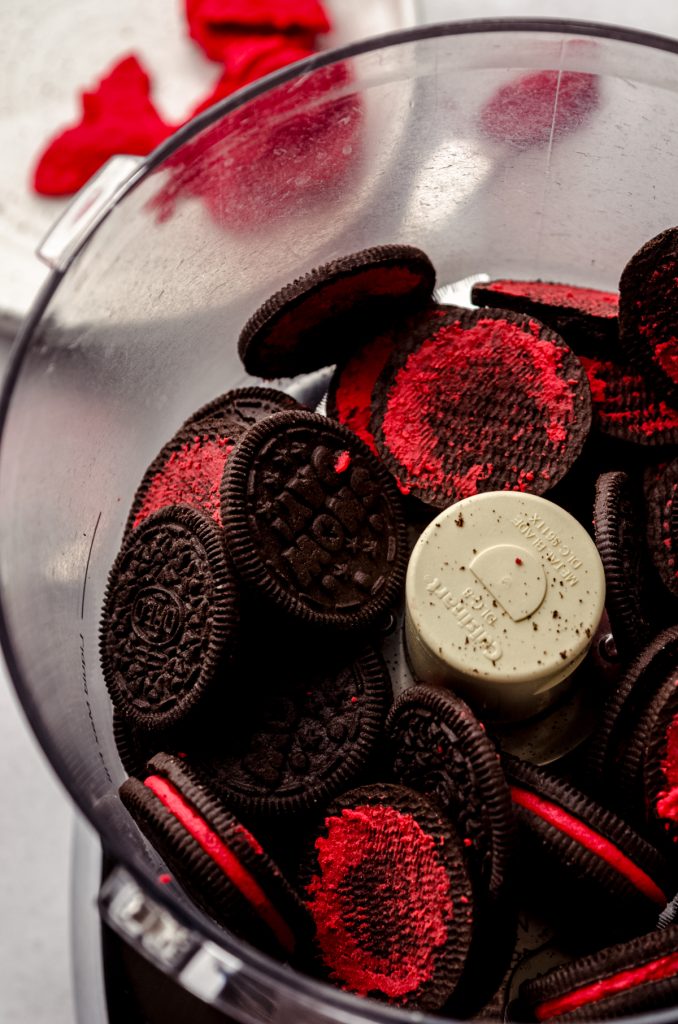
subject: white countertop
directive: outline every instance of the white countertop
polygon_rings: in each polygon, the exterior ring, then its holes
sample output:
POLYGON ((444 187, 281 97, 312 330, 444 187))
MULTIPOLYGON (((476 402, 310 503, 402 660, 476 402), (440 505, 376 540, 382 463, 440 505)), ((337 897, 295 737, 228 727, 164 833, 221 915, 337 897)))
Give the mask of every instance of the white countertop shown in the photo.
MULTIPOLYGON (((5 0, 0 6, 0 176, 3 188, 0 203, 0 311, 26 312, 45 273, 32 254, 41 236, 63 208, 63 203, 31 196, 27 183, 31 164, 44 138, 76 117, 76 95, 120 56, 134 49, 143 57, 155 78, 158 105, 167 118, 179 118, 206 92, 219 73, 185 39, 179 0, 144 0, 142 15, 138 0, 117 0, 113 5, 97 0, 5 0)), ((68 909, 71 806, 31 736, 0 665, 0 767, 5 784, 0 809, 0 1021, 4 1024, 72 1024, 75 1020, 70 981, 68 909)), ((420 0, 419 9, 426 21, 513 14, 609 21, 678 37, 678 7, 658 0, 513 0, 420 0)), ((380 30, 380 19, 406 8, 394 0, 341 0, 333 5, 341 14, 340 42, 351 38, 351 12, 365 18, 366 35, 380 30)))

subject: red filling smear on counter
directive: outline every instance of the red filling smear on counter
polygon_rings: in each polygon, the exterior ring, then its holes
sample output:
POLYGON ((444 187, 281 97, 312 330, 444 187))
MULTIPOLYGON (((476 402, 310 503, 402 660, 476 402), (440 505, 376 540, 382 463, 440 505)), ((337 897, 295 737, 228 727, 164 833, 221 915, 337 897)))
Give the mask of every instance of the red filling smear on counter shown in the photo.
POLYGON ((646 897, 656 904, 664 906, 668 897, 649 876, 613 843, 558 805, 531 792, 517 787, 511 787, 511 794, 513 802, 543 820, 568 836, 599 857, 625 878, 646 897))
POLYGON ((170 505, 187 504, 205 511, 221 526, 220 486, 225 465, 233 444, 229 438, 208 439, 204 437, 197 437, 191 442, 185 443, 178 451, 171 454, 163 467, 151 480, 140 508, 133 522, 133 528, 138 527, 148 515, 170 505))
POLYGON ((196 115, 250 83, 285 66, 308 57, 315 51, 296 41, 289 41, 283 37, 272 36, 255 40, 247 39, 239 41, 237 50, 231 47, 227 71, 220 77, 212 91, 192 110, 191 117, 196 115))
POLYGON ((333 978, 349 991, 365 996, 378 991, 391 1000, 403 1001, 435 976, 439 952, 448 944, 448 925, 454 914, 449 874, 437 855, 438 839, 424 831, 414 817, 388 806, 368 805, 349 809, 325 821, 327 834, 316 841, 318 872, 308 885, 309 907, 315 921, 319 946, 333 978))
POLYGON ((263 40, 272 35, 276 35, 309 50, 313 45, 316 34, 328 32, 331 26, 326 14, 318 0, 186 0, 186 15, 190 36, 210 59, 225 63, 228 72, 234 70, 231 62, 243 42, 263 40))
POLYGON ((678 824, 678 716, 674 716, 668 727, 666 735, 666 750, 661 766, 666 783, 666 787, 658 796, 656 804, 656 811, 659 818, 678 824))
POLYGON ((550 450, 555 458, 568 439, 578 382, 561 376, 561 364, 565 349, 539 337, 542 325, 530 320, 527 328, 502 319, 480 318, 472 327, 463 327, 456 321, 439 329, 409 356, 396 374, 388 396, 382 429, 385 445, 409 474, 408 484, 415 478, 422 487, 445 491, 458 499, 477 493, 493 471, 503 478, 492 482, 496 488, 530 489, 527 474, 548 465, 542 454, 550 450), (490 388, 495 397, 494 405, 503 411, 498 418, 474 411, 479 399, 487 395, 490 388), (514 444, 506 446, 507 434, 514 444), (473 396, 474 406, 469 405, 469 396, 473 396))
POLYGON ((294 936, 286 923, 254 877, 205 821, 170 782, 160 776, 148 776, 144 783, 211 859, 224 873, 230 882, 257 912, 274 934, 283 948, 291 952, 295 946, 294 936))
POLYGON ((581 987, 565 995, 540 1003, 535 1010, 535 1015, 538 1021, 543 1021, 569 1012, 581 1007, 640 985, 663 980, 674 976, 678 970, 678 951, 658 958, 640 966, 627 969, 581 987))
POLYGON ((589 315, 609 319, 616 317, 618 313, 618 293, 614 293, 565 284, 536 281, 518 281, 506 279, 499 279, 482 286, 482 290, 499 294, 526 298, 536 303, 551 306, 577 310, 589 315))
POLYGON ((145 155, 166 139, 173 130, 158 114, 150 98, 150 79, 138 59, 132 55, 121 60, 98 84, 94 90, 82 92, 82 117, 78 123, 54 136, 40 155, 33 176, 33 184, 37 193, 54 196, 67 195, 76 191, 112 156, 119 153, 145 155))
POLYGON ((597 423, 603 432, 643 444, 664 438, 673 444, 678 438, 669 437, 674 432, 678 432, 678 411, 657 395, 643 377, 610 361, 603 361, 580 356, 580 361, 588 377, 597 423))
POLYGON ((540 71, 522 76, 500 87, 483 108, 480 115, 480 128, 485 135, 493 140, 521 147, 547 144, 559 136, 580 126, 599 104, 599 84, 597 76, 576 72, 540 71))

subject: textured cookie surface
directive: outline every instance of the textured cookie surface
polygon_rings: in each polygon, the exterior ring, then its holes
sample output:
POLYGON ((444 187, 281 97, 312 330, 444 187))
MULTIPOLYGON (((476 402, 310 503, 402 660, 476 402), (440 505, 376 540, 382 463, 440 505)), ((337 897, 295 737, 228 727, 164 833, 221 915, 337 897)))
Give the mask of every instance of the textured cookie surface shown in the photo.
POLYGON ((441 509, 463 498, 484 491, 511 489, 541 494, 556 484, 573 465, 589 432, 591 413, 590 392, 584 371, 574 354, 555 333, 521 314, 487 309, 461 313, 453 309, 432 326, 424 320, 420 332, 414 332, 407 348, 395 351, 378 381, 371 425, 380 455, 405 492, 441 509))
POLYGON ((253 680, 258 680, 256 689, 246 707, 240 707, 234 729, 227 739, 223 732, 213 741, 190 748, 189 761, 223 796, 228 805, 249 815, 279 818, 312 809, 351 784, 365 766, 381 733, 390 691, 389 672, 374 650, 367 648, 355 655, 328 651, 308 653, 302 651, 281 661, 279 653, 262 654, 252 651, 239 671, 239 686, 245 693, 253 680))
POLYGON ((435 271, 427 256, 413 246, 385 245, 361 251, 328 263, 281 289, 257 310, 243 328, 239 340, 239 353, 248 372, 267 378, 291 376, 331 364, 346 356, 363 332, 370 333, 372 319, 379 330, 409 307, 424 305, 431 297, 435 281, 435 271))
POLYGON ((632 361, 653 380, 658 390, 675 403, 678 399, 678 310, 675 300, 675 282, 678 275, 678 228, 669 228, 645 243, 630 259, 621 275, 619 315, 620 341, 632 361))
POLYGON ((407 557, 405 525, 398 491, 388 473, 371 452, 351 431, 321 416, 304 412, 289 412, 270 417, 248 432, 230 457, 222 488, 222 518, 230 552, 241 578, 285 614, 300 622, 342 630, 369 625, 401 594, 407 557))
POLYGON ((173 506, 148 517, 140 527, 131 534, 110 571, 100 630, 102 670, 110 695, 121 714, 143 729, 167 729, 185 718, 215 684, 224 682, 218 677, 231 656, 237 640, 238 600, 235 580, 225 552, 222 532, 208 515, 184 506, 173 506))
POLYGON ((660 395, 646 377, 631 368, 616 361, 580 355, 580 361, 586 372, 591 390, 594 426, 601 434, 642 446, 678 445, 678 410, 660 395))
POLYGON ((678 596, 678 458, 646 474, 645 486, 647 532, 648 544, 653 563, 663 583, 672 595, 678 596))
POLYGON ((308 907, 314 919, 319 957, 330 978, 348 991, 412 1009, 435 1010, 449 1002, 462 975, 472 936, 472 891, 463 856, 461 841, 435 807, 424 797, 402 787, 380 784, 351 791, 333 803, 326 811, 302 874, 308 907))
POLYGON ((504 888, 516 838, 511 797, 495 746, 468 706, 451 692, 427 686, 417 686, 409 689, 399 697, 388 716, 386 730, 392 753, 393 772, 399 782, 427 795, 436 802, 455 825, 464 840, 471 872, 477 883, 477 891, 491 902, 497 901, 504 888))

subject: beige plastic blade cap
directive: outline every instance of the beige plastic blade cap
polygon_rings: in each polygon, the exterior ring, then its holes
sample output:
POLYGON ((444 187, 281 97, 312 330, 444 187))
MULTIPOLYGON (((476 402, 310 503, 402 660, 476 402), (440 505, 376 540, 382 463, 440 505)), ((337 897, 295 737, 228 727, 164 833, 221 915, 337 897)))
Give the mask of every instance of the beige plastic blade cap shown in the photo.
POLYGON ((544 709, 558 697, 587 652, 602 615, 605 598, 604 570, 596 546, 580 523, 558 505, 537 496, 515 492, 492 492, 469 497, 440 513, 421 535, 410 558, 406 586, 406 644, 411 667, 420 681, 451 686, 487 717, 505 721, 526 719, 544 709))

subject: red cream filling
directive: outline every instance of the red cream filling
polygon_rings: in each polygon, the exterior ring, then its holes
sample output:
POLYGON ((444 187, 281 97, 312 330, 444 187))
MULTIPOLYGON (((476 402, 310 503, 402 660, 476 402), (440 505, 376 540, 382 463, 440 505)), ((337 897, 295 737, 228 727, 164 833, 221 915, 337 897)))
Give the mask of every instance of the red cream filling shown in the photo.
POLYGON ((389 806, 368 805, 344 810, 341 815, 326 819, 327 835, 316 840, 318 871, 308 886, 309 907, 314 918, 324 962, 342 987, 363 997, 378 991, 389 999, 403 1002, 436 974, 438 958, 449 940, 449 925, 454 913, 449 874, 437 854, 438 839, 424 831, 414 817, 389 806))
MULTIPOLYGON (((401 465, 425 487, 452 489, 458 499, 477 493, 481 482, 494 470, 489 460, 503 450, 506 432, 513 430, 513 441, 521 438, 511 411, 520 404, 521 393, 532 401, 541 415, 538 422, 525 425, 524 432, 544 431, 544 446, 558 452, 568 438, 568 428, 573 418, 577 381, 560 376, 564 349, 540 337, 541 325, 531 320, 526 326, 490 317, 479 319, 471 328, 457 321, 440 328, 410 355, 395 377, 382 423, 385 444, 401 465), (445 451, 445 437, 466 452, 469 446, 468 408, 460 404, 458 417, 454 410, 463 396, 493 387, 497 403, 505 407, 505 425, 486 424, 473 430, 473 455, 460 468, 450 466, 450 450, 445 451)), ((504 471, 508 485, 528 490, 527 472, 535 470, 531 465, 497 465, 497 472, 504 471)), ((534 443, 526 436, 528 448, 534 443)))
POLYGON ((646 983, 663 980, 673 976, 678 969, 678 953, 671 953, 638 967, 628 969, 575 990, 563 996, 552 999, 538 1005, 534 1011, 538 1022, 558 1016, 615 994, 646 983))
POLYGON ((618 293, 614 293, 565 284, 535 281, 519 281, 500 279, 490 283, 487 287, 491 292, 526 298, 538 303, 577 310, 591 315, 608 319, 614 318, 618 312, 618 293))
POLYGON ((290 953, 294 950, 295 940, 291 930, 252 874, 246 869, 235 855, 171 783, 162 777, 153 775, 147 778, 144 783, 181 825, 196 841, 213 862, 219 866, 230 882, 256 911, 261 918, 271 930, 282 947, 290 953))
POLYGON ((221 513, 220 489, 225 463, 233 445, 230 439, 222 437, 211 441, 197 436, 192 442, 184 444, 180 450, 172 453, 163 467, 152 479, 133 524, 135 530, 145 518, 152 513, 173 504, 187 504, 204 510, 221 526, 221 513))
POLYGON ((580 355, 580 361, 586 371, 596 414, 601 424, 619 428, 630 438, 641 435, 648 438, 678 429, 678 411, 657 396, 640 376, 625 372, 613 362, 595 360, 580 355))
POLYGON ((335 399, 338 421, 351 429, 376 453, 375 440, 369 428, 372 394, 377 380, 388 359, 393 347, 393 341, 391 335, 385 334, 377 337, 360 349, 357 355, 348 361, 342 372, 335 399))
POLYGON ((511 795, 514 803, 524 808, 556 828, 602 859, 654 903, 662 906, 667 902, 667 897, 652 879, 611 842, 559 806, 529 791, 511 786, 511 795))
POLYGON ((666 788, 657 796, 656 811, 660 818, 678 823, 678 716, 674 716, 667 730, 666 739, 666 752, 661 765, 666 782, 666 788))

